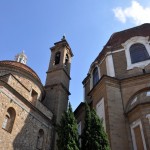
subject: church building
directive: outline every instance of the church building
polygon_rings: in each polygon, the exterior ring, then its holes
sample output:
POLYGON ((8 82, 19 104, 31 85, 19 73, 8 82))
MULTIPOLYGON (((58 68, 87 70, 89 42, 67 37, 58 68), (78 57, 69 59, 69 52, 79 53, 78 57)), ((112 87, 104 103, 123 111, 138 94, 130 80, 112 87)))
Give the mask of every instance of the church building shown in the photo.
POLYGON ((91 108, 95 108, 98 115, 103 121, 103 125, 106 132, 107 132, 110 144, 111 150, 150 150, 150 24, 144 24, 139 26, 112 34, 110 38, 90 67, 87 75, 83 81, 84 93, 84 101, 76 108, 75 113, 76 118, 78 123, 78 128, 80 135, 84 126, 84 111, 85 101, 89 104, 91 108))
POLYGON ((73 56, 71 49, 64 36, 62 40, 54 44, 54 45, 51 49, 51 56, 49 65, 47 73, 46 84, 43 86, 38 76, 31 68, 26 65, 27 58, 23 51, 22 53, 16 56, 15 61, 6 60, 4 61, 0 61, 0 119, 0 150, 56 150, 56 139, 55 124, 59 122, 60 119, 63 112, 67 109, 69 92, 70 72, 71 57, 73 56))
MULTIPOLYGON (((103 121, 103 125, 109 139, 111 150, 150 150, 150 24, 144 24, 139 26, 122 31, 114 33, 110 38, 90 67, 87 75, 83 81, 84 93, 84 102, 81 102, 74 112, 78 125, 79 134, 81 134, 84 127, 84 112, 85 102, 87 102, 91 108, 95 108, 98 115, 103 121)), ((67 109, 68 101, 70 93, 69 89, 71 62, 73 55, 72 51, 64 36, 59 42, 54 43, 54 46, 50 48, 51 52, 50 60, 47 72, 46 82, 43 86, 39 77, 31 68, 26 65, 27 61, 27 57, 23 51, 15 57, 15 61, 9 60, 0 61, 0 145, 0 150, 57 150, 56 142, 57 136, 55 129, 55 125, 60 121, 62 113, 67 109)))

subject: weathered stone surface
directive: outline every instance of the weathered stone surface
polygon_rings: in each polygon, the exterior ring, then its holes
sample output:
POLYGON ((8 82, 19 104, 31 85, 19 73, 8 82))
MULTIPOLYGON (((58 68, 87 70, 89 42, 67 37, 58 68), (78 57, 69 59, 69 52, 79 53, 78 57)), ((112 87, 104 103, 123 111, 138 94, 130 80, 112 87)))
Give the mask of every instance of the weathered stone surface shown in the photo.
MULTIPOLYGON (((141 129, 139 130, 141 135, 143 134, 143 140, 146 142, 142 144, 148 149, 150 149, 150 132, 149 128, 150 124, 149 120, 146 116, 150 114, 150 96, 146 94, 150 92, 150 59, 137 62, 132 64, 130 52, 130 47, 132 44, 141 43, 145 46, 147 52, 150 53, 149 39, 150 33, 150 24, 143 24, 143 25, 122 31, 114 33, 104 47, 97 57, 91 65, 87 77, 83 81, 83 85, 85 89, 85 95, 84 100, 90 104, 91 108, 96 108, 98 103, 104 98, 104 107, 106 130, 109 138, 110 144, 112 150, 130 150, 134 149, 135 142, 133 130, 136 126, 140 126, 141 129), (98 67, 100 73, 99 80, 95 86, 92 86, 93 78, 92 79, 94 67, 98 67), (111 56, 110 62, 108 62, 107 56, 111 56), (128 46, 123 46, 125 42, 128 46)), ((83 119, 84 116, 83 105, 79 105, 79 106, 75 111, 75 115, 78 122, 82 121, 82 126, 84 126, 83 119)))

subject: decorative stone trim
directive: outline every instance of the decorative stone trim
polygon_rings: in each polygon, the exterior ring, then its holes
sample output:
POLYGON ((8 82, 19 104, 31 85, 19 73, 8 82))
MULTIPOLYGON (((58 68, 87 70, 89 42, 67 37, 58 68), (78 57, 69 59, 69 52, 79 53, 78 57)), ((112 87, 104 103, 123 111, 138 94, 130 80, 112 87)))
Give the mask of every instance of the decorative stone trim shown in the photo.
POLYGON ((132 139, 133 145, 134 150, 137 150, 136 139, 134 132, 134 128, 138 126, 140 126, 140 130, 142 138, 143 146, 144 146, 144 150, 147 150, 144 136, 142 124, 140 119, 137 120, 132 123, 131 124, 130 126, 132 139))
POLYGON ((114 64, 112 55, 110 54, 111 55, 107 55, 106 59, 106 63, 107 75, 112 77, 116 77, 115 76, 114 64))
POLYGON ((150 96, 150 92, 149 90, 146 94, 146 96, 150 96))
POLYGON ((99 118, 103 120, 103 125, 105 130, 106 130, 106 126, 105 113, 105 109, 104 98, 102 98, 96 105, 96 112, 99 117, 99 118))
POLYGON ((98 70, 99 80, 101 78, 100 69, 98 64, 96 65, 95 66, 91 71, 90 74, 91 74, 90 79, 90 91, 93 87, 93 72, 94 68, 98 67, 97 68, 98 70))
POLYGON ((131 105, 132 105, 137 101, 137 97, 136 97, 132 100, 131 105))
POLYGON ((150 64, 150 60, 148 60, 132 64, 130 55, 130 51, 129 50, 131 46, 132 45, 136 43, 140 43, 144 45, 145 46, 148 53, 150 56, 150 47, 149 43, 150 43, 148 40, 149 40, 149 36, 145 37, 140 36, 136 36, 134 37, 133 37, 128 40, 124 43, 121 45, 124 47, 126 56, 127 64, 127 70, 132 69, 135 67, 138 67, 143 68, 149 64, 150 64))
POLYGON ((147 114, 146 117, 149 121, 149 125, 150 123, 150 114, 147 114))

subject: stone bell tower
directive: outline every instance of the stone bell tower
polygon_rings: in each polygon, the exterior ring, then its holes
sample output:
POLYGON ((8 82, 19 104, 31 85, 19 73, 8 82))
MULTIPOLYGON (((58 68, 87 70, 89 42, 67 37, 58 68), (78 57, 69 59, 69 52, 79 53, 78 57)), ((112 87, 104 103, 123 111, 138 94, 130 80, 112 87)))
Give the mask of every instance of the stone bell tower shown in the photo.
POLYGON ((69 91, 70 75, 71 59, 73 56, 73 54, 69 45, 65 38, 65 36, 62 37, 61 41, 54 43, 54 46, 50 48, 51 52, 51 57, 48 70, 47 72, 46 85, 45 84, 46 94, 45 105, 54 113, 54 117, 55 123, 58 123, 61 118, 63 112, 67 109, 68 101, 70 93, 69 91))

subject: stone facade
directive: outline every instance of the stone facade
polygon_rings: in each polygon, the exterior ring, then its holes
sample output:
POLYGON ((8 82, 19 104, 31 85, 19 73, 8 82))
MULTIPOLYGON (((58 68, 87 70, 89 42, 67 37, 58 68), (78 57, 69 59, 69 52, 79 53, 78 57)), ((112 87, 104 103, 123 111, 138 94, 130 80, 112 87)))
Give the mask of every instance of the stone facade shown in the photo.
MULTIPOLYGON (((89 104, 91 108, 95 108, 98 115, 103 120, 103 124, 108 136, 110 144, 112 150, 146 150, 150 149, 150 24, 143 24, 143 25, 115 33, 111 37, 97 57, 91 65, 87 77, 83 80, 84 94, 84 100, 89 104)), ((18 54, 16 61, 0 61, 0 128, 0 150, 33 150, 37 149, 42 150, 57 150, 56 142, 57 138, 57 135, 55 131, 55 124, 59 122, 62 114, 66 110, 68 102, 68 98, 70 94, 69 90, 71 59, 73 55, 72 51, 64 36, 61 41, 54 43, 54 45, 51 49, 51 57, 47 73, 46 84, 43 86, 37 74, 30 68, 26 64, 27 58, 23 52, 20 58, 18 54)), ((84 129, 84 102, 82 102, 74 112, 81 131, 84 129)))
POLYGON ((0 117, 0 126, 2 127, 0 130, 0 149, 9 150, 14 149, 18 150, 21 149, 25 150, 29 149, 33 150, 37 148, 38 134, 39 130, 42 130, 44 132, 44 136, 42 144, 42 148, 46 150, 49 150, 50 148, 52 129, 53 128, 52 121, 53 116, 52 112, 45 107, 41 102, 42 99, 44 95, 44 89, 41 84, 39 80, 38 80, 34 82, 35 78, 23 71, 20 70, 23 68, 19 67, 16 73, 16 68, 13 68, 15 64, 22 66, 23 65, 18 63, 18 62, 3 61, 1 62, 0 63, 0 68, 1 72, 0 77, 0 100, 1 98, 0 106, 1 110, 0 117), (8 130, 7 126, 10 124, 9 119, 11 119, 11 117, 12 113, 8 114, 8 111, 11 107, 15 112, 15 119, 12 125, 12 129, 8 130), (32 93, 33 89, 35 90, 37 95, 36 99, 32 97, 32 93), (7 115, 11 115, 6 120, 5 120, 7 115), (6 125, 4 125, 5 122, 6 121, 6 125))
MULTIPOLYGON (((67 42, 64 38, 59 42, 55 43, 55 47, 51 48, 56 50, 51 52, 51 57, 50 66, 48 70, 47 77, 46 85, 43 86, 38 76, 35 72, 19 59, 16 60, 18 61, 0 61, 0 111, 1 109, 0 118, 0 149, 3 150, 57 150, 56 141, 55 124, 58 123, 62 114, 66 110, 68 103, 69 88, 70 74, 70 68, 71 58, 73 55, 67 42), (61 58, 59 63, 55 64, 54 63, 57 50, 61 53, 61 58)), ((24 55, 21 58, 24 60, 28 59, 23 52, 24 55), (26 59, 22 58, 25 57, 26 59)), ((20 55, 22 56, 22 53, 17 56, 20 59, 20 55)))
MULTIPOLYGON (((59 123, 60 120, 63 112, 67 109, 68 101, 70 93, 69 90, 69 86, 71 78, 70 75, 71 59, 73 56, 72 50, 66 40, 64 39, 66 37, 63 37, 63 39, 59 42, 55 43, 53 47, 51 49, 51 57, 48 70, 47 73, 46 84, 45 86, 46 96, 43 102, 43 104, 47 106, 53 113, 53 119, 55 123, 59 123)), ((57 149, 56 142, 57 136, 55 132, 53 143, 54 149, 57 149)))
MULTIPOLYGON (((83 84, 85 92, 85 101, 88 102, 91 107, 96 109, 97 113, 104 121, 104 126, 108 135, 110 144, 112 150, 119 150, 117 149, 126 150, 146 150, 150 149, 150 123, 148 117, 150 113, 150 87, 149 89, 150 81, 150 24, 143 24, 143 25, 129 29, 119 32, 114 33, 104 47, 100 53, 91 65, 87 77, 83 80, 83 84), (143 56, 142 57, 143 53, 147 54, 147 58, 143 56), (131 52, 131 47, 136 46, 131 52), (95 67, 97 71, 95 74, 95 67), (94 84, 95 80, 98 81, 94 84), (141 46, 140 48, 137 46, 141 46)), ((80 104, 75 111, 75 115, 77 119, 78 123, 82 121, 82 130, 84 125, 83 123, 84 111, 84 102, 81 106, 80 104)))

